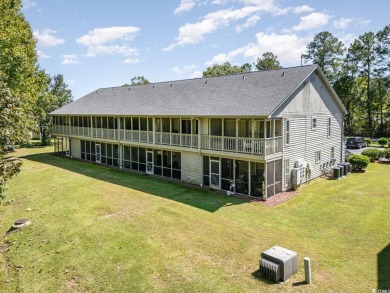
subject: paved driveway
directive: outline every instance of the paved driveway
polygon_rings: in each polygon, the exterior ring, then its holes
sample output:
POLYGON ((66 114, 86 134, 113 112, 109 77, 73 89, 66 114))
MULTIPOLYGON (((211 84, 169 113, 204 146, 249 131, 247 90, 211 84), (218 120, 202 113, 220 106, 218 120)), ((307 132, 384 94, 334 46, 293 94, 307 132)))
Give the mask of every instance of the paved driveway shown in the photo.
POLYGON ((356 149, 346 149, 349 151, 353 154, 358 154, 362 153, 365 149, 374 149, 374 148, 378 149, 380 148, 372 147, 364 147, 366 148, 356 149))

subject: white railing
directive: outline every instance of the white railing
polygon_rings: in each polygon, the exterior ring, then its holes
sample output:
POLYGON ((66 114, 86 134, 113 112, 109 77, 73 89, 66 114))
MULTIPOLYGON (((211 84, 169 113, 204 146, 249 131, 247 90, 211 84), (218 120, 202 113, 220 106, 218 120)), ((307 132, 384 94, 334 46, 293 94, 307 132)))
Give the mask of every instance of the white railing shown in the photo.
POLYGON ((242 153, 260 155, 266 155, 277 153, 282 151, 282 137, 266 139, 266 140, 259 138, 226 137, 207 135, 202 135, 202 147, 203 149, 242 153))
POLYGON ((161 140, 161 144, 166 145, 170 145, 170 133, 161 133, 162 138, 161 140))
MULTIPOLYGON (((156 132, 154 136, 152 131, 126 130, 120 130, 96 128, 61 125, 53 125, 53 132, 60 134, 67 134, 79 136, 117 140, 118 138, 123 141, 149 143, 147 144, 169 145, 190 148, 198 148, 198 134, 187 134, 160 132, 156 132)), ((259 138, 228 137, 209 135, 201 135, 201 145, 202 149, 231 152, 260 155, 269 155, 282 152, 283 144, 283 138, 281 137, 263 139, 259 138)))
POLYGON ((171 145, 178 146, 180 146, 180 134, 176 133, 172 133, 171 136, 171 145))

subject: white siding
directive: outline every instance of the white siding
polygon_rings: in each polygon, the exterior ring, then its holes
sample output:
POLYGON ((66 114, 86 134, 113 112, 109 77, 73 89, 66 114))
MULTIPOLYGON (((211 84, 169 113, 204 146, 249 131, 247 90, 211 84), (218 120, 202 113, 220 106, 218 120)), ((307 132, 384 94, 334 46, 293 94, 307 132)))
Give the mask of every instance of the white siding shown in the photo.
POLYGON ((188 182, 196 184, 201 184, 202 182, 201 162, 201 155, 197 153, 183 152, 182 153, 182 181, 188 182))
POLYGON ((75 158, 81 158, 81 144, 80 139, 75 138, 71 138, 71 156, 75 158))
MULTIPOLYGON (((342 160, 341 156, 342 146, 342 127, 343 115, 340 109, 327 89, 318 76, 314 74, 295 96, 284 108, 280 113, 284 118, 290 120, 290 144, 286 145, 284 141, 283 158, 290 160, 291 169, 296 161, 309 163, 311 173, 309 178, 303 177, 302 183, 306 181, 322 175, 322 165, 331 161, 331 148, 334 147, 334 156, 337 164, 342 160), (321 151, 321 161, 315 163, 315 151, 321 151), (316 129, 312 129, 312 118, 317 118, 317 125, 316 129), (331 136, 328 136, 328 119, 331 118, 331 136)), ((285 182, 283 186, 287 186, 285 182)), ((287 187, 291 187, 291 183, 287 187)))

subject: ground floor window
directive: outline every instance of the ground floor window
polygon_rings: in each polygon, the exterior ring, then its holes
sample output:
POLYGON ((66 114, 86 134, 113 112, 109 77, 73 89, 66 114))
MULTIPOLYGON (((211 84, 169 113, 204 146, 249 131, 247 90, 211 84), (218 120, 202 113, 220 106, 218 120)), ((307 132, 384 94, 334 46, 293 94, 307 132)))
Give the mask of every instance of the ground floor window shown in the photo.
POLYGON ((203 185, 228 191, 234 191, 238 193, 259 197, 263 196, 264 167, 264 163, 226 158, 207 156, 203 156, 202 160, 203 164, 203 185))
POLYGON ((70 139, 67 137, 54 137, 54 152, 57 154, 65 155, 70 156, 70 139))
POLYGON ((114 166, 119 166, 119 158, 118 145, 114 144, 104 143, 97 143, 99 142, 81 140, 81 159, 90 161, 104 164, 114 166))
POLYGON ((267 187, 266 185, 267 191, 267 197, 270 197, 282 191, 282 160, 278 160, 271 162, 267 163, 267 187))
POLYGON ((165 177, 177 179, 181 180, 181 153, 163 150, 149 149, 139 147, 129 146, 123 146, 123 152, 122 156, 123 160, 122 167, 126 169, 134 170, 165 177), (147 165, 149 166, 147 171, 147 165))

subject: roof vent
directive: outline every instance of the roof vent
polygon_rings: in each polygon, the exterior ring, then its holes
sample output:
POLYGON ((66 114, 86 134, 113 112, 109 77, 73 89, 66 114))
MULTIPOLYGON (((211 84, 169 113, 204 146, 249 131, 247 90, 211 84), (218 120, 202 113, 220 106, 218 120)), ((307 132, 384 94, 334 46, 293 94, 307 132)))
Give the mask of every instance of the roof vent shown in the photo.
POLYGON ((285 76, 285 72, 284 73, 283 71, 282 76, 285 76))
POLYGON ((132 89, 130 88, 129 86, 128 90, 132 89))
POLYGON ((205 83, 206 85, 208 82, 208 80, 206 80, 205 83))
POLYGON ((155 88, 154 84, 152 87, 153 88, 155 88))
POLYGON ((242 79, 245 79, 245 76, 243 74, 242 79))
POLYGON ((173 85, 174 84, 169 85, 172 87, 173 85))

